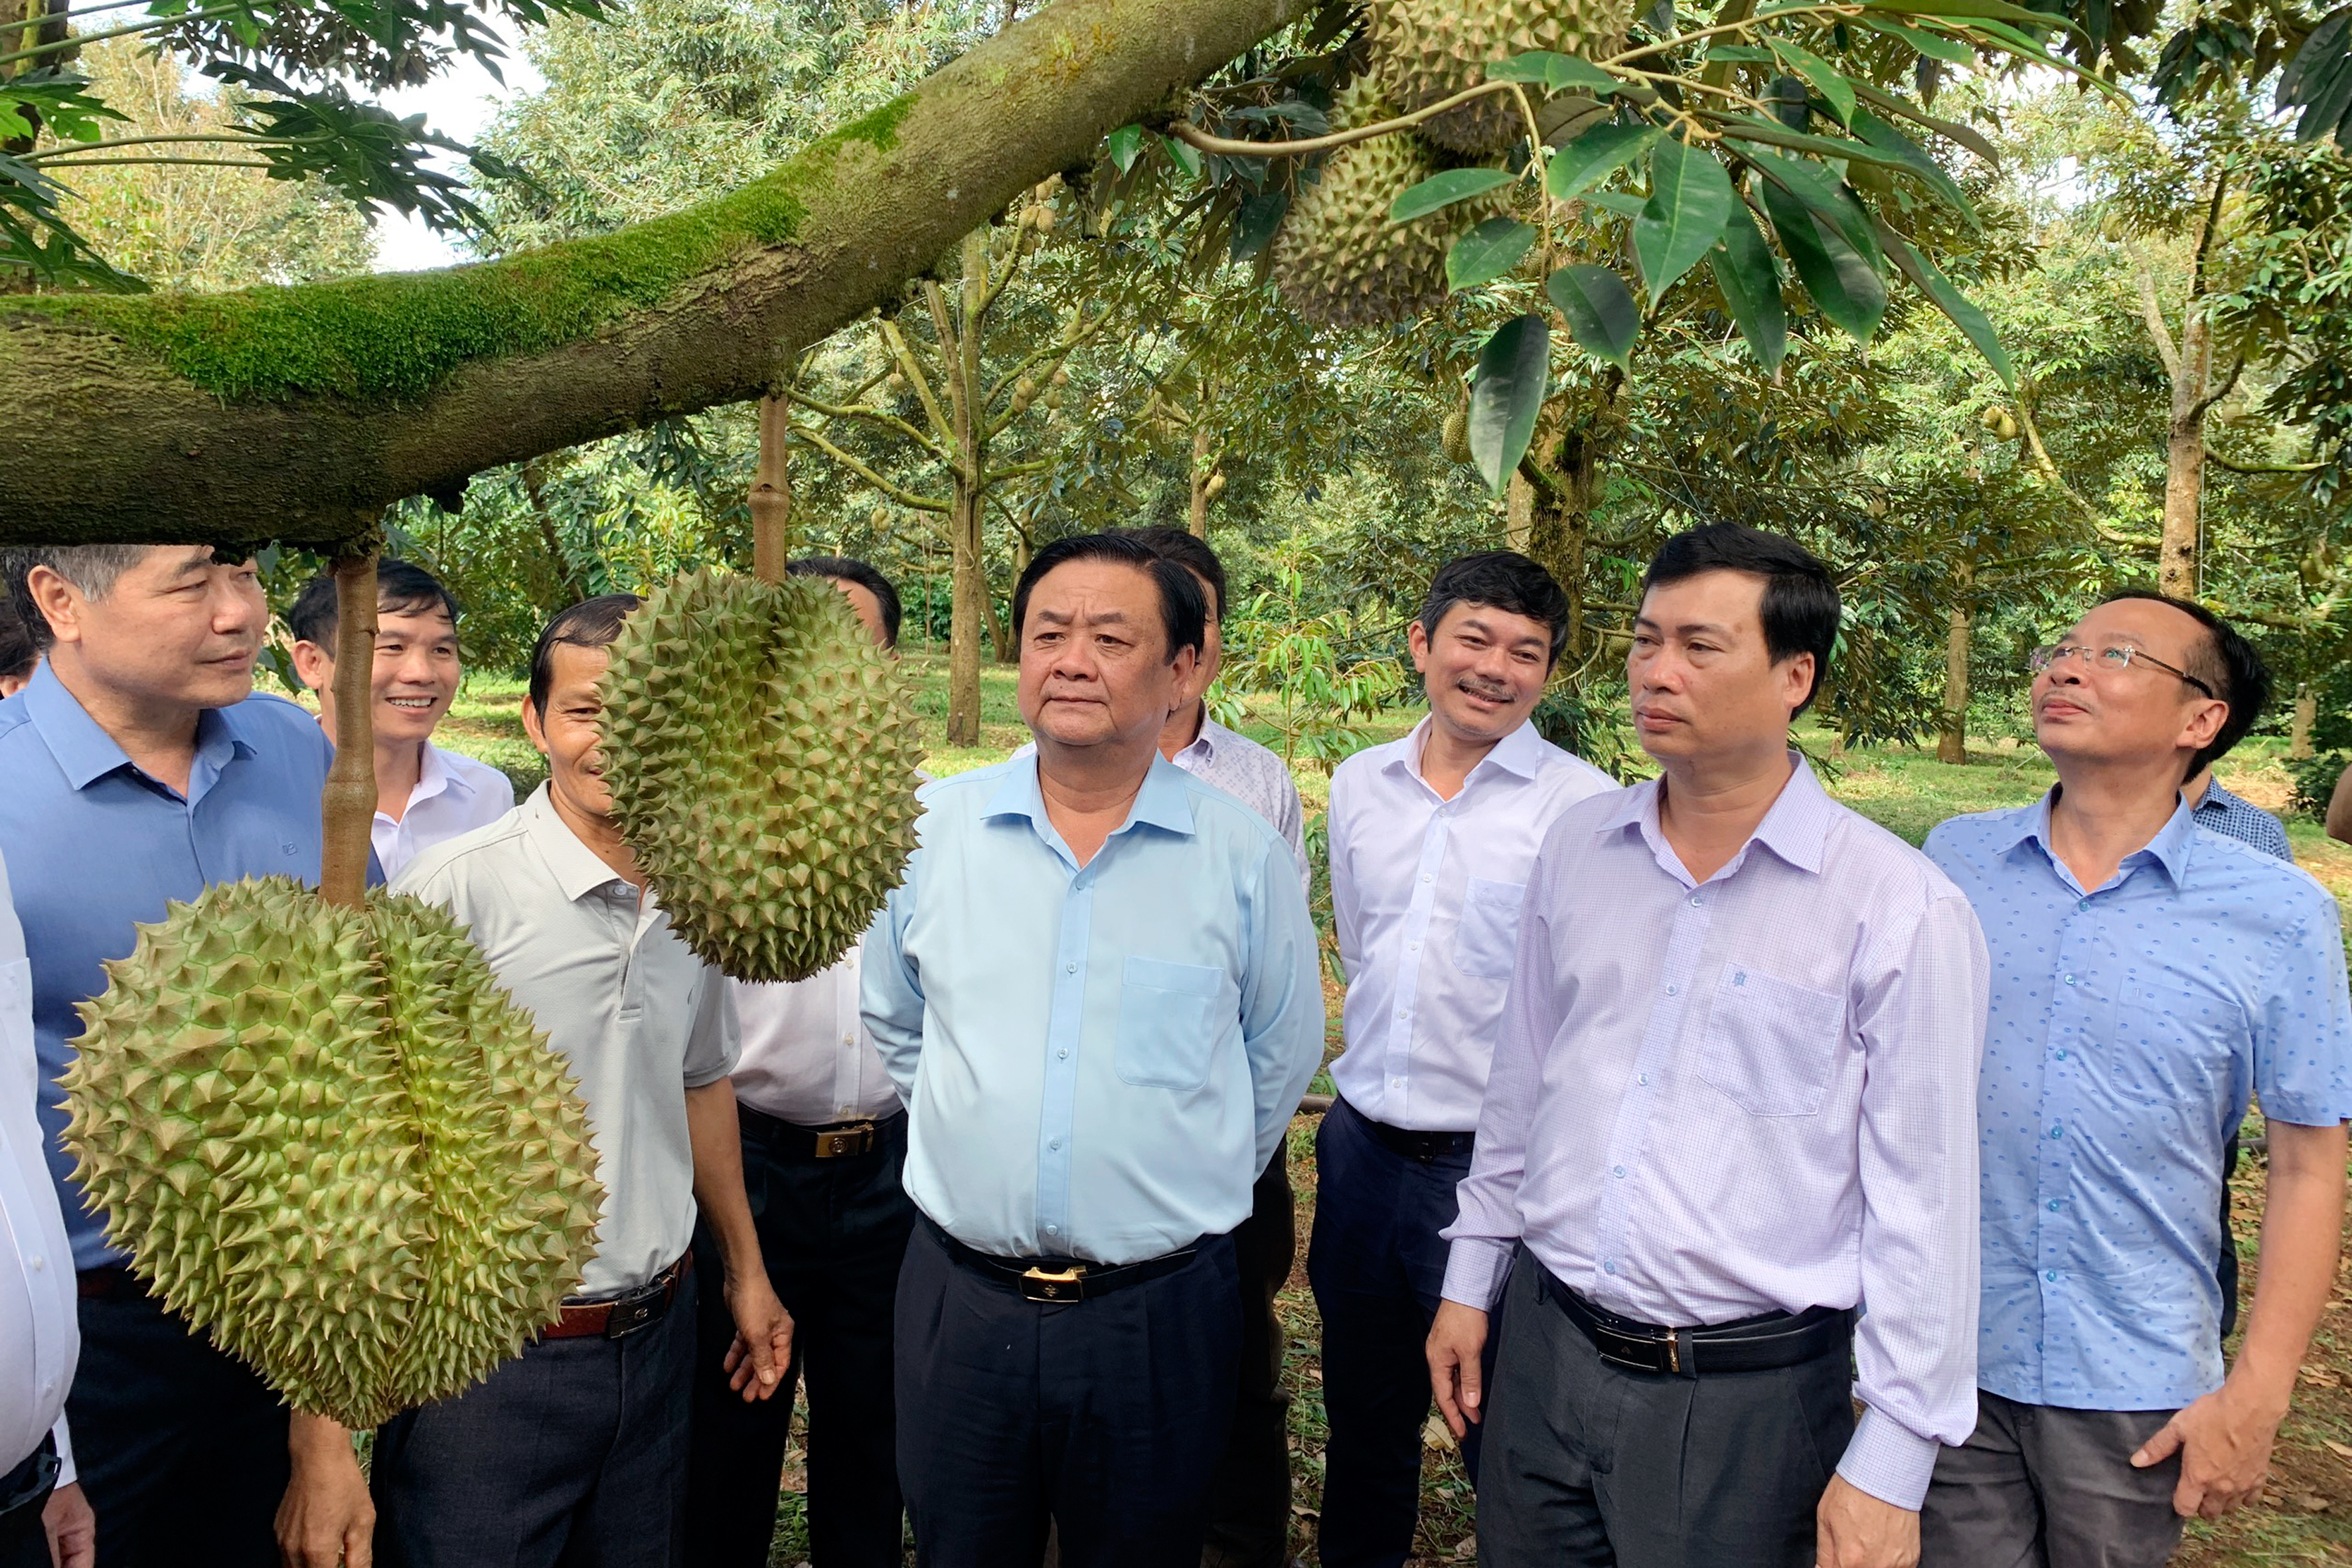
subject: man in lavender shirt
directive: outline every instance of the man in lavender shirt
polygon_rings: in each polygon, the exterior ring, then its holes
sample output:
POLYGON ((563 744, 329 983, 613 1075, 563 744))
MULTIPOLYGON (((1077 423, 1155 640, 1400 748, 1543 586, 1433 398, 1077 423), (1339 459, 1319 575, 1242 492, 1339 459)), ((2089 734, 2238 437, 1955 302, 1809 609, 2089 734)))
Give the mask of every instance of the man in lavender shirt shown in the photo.
POLYGON ((1922 855, 1829 798, 1788 741, 1788 724, 1814 696, 1840 622, 1836 590, 1821 563, 1786 538, 1723 523, 1670 539, 1649 567, 1628 665, 1633 721, 1662 778, 1569 807, 1535 860, 1506 1008, 1428 1352, 1436 1398, 1454 1428, 1486 1418, 1477 1521, 1482 1563, 1690 1568, 1910 1568, 1919 1552, 1919 1508, 1939 1450, 1973 1429, 1978 1279, 1975 1089, 1988 984, 1986 949, 1969 902, 1922 855), (1478 1373, 1490 1310, 1508 1290, 1490 1398, 1478 1373))

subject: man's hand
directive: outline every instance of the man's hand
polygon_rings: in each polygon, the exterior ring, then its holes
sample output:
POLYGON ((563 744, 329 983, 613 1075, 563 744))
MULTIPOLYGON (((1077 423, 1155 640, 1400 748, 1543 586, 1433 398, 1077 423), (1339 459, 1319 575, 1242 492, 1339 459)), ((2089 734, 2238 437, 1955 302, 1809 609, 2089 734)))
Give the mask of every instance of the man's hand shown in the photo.
POLYGON ((53 1568, 93 1568, 95 1562, 96 1517, 79 1482, 57 1488, 45 1504, 42 1518, 53 1568))
POLYGON ((289 1568, 370 1568, 375 1512, 347 1429, 328 1418, 297 1412, 292 1415, 289 1440, 293 1472, 275 1522, 282 1563, 289 1568))
POLYGON ((1482 1355, 1488 1330, 1488 1313, 1449 1300, 1441 1301, 1425 1348, 1435 1401, 1451 1431, 1458 1439, 1466 1433, 1466 1424, 1477 1424, 1483 1420, 1482 1355))
POLYGON ((2184 1518, 2215 1519, 2258 1498, 2264 1483, 2275 1433, 2286 1409, 2284 1402, 2263 1398, 2234 1374, 2219 1389, 2178 1412, 2130 1460, 2135 1468, 2152 1467, 2178 1452, 2182 1455, 2180 1478, 2172 1500, 2176 1513, 2184 1518))
POLYGON ((738 1332, 723 1361, 731 1389, 739 1392, 746 1404, 768 1399, 775 1393, 790 1365, 793 1323, 761 1268, 743 1279, 730 1279, 725 1296, 738 1332))
POLYGON ((1817 1509, 1817 1568, 1916 1568, 1921 1552, 1919 1512, 1899 1508, 1850 1484, 1843 1476, 1833 1474, 1817 1509))

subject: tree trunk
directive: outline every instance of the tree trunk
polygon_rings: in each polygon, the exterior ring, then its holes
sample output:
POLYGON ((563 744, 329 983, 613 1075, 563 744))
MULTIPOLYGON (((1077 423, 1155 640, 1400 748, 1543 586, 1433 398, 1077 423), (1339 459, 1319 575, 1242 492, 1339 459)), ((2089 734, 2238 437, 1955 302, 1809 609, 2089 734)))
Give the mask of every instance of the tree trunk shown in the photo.
POLYGON ((1969 699, 1969 668, 1970 618, 1965 606, 1956 604, 1948 610, 1945 666, 1945 684, 1939 721, 1937 761, 1961 765, 1967 763, 1967 713, 1969 699))
POLYGON ((1578 669, 1587 658, 1585 557, 1592 502, 1597 493, 1599 454, 1593 442, 1580 430, 1562 435, 1551 447, 1556 459, 1545 465, 1544 472, 1553 477, 1557 487, 1531 486, 1529 516, 1525 553, 1549 571, 1561 586, 1569 602, 1569 632, 1559 668, 1563 673, 1578 669))
POLYGON ((742 190, 673 216, 467 267, 206 296, 11 295, 0 315, 0 543, 334 542, 360 534, 385 503, 411 494, 453 494, 472 474, 671 416, 761 396, 793 354, 887 300, 1006 203, 1056 172, 1090 163, 1108 131, 1144 116, 1305 12, 1304 0, 1057 0, 742 190))
POLYGON ((377 795, 373 747, 372 682, 377 624, 377 552, 371 539, 361 550, 341 555, 333 563, 338 618, 333 686, 336 713, 335 754, 321 791, 322 847, 320 893, 325 901, 354 908, 363 903, 377 795))
POLYGON ((2297 684, 2292 712, 2288 760, 2292 762, 2308 761, 2315 755, 2314 734, 2317 710, 2317 693, 2315 686, 2308 680, 2297 684))
POLYGON ((1524 553, 1529 547, 1535 500, 1535 487, 1521 474, 1515 472, 1507 482, 1505 535, 1505 547, 1524 553))
MULTIPOLYGON (((1210 434, 1196 416, 1192 442, 1192 457, 1189 473, 1190 491, 1188 512, 1188 530, 1193 536, 1205 540, 1208 535, 1209 485, 1215 465, 1212 460, 1210 434)), ((1196 408, 1205 405, 1210 393, 1204 384, 1196 404, 1196 408)))
POLYGON ((988 231, 979 226, 963 240, 961 295, 951 340, 940 344, 948 368, 955 444, 953 501, 950 522, 953 571, 947 738, 950 745, 973 746, 980 741, 980 645, 988 614, 983 542, 986 407, 982 406, 981 345, 984 326, 982 307, 987 283, 988 231))
POLYGON ((2200 591, 2201 495, 2205 448, 2204 429, 2211 369, 2211 337, 2200 301, 2192 301, 2183 327, 2171 392, 2158 584, 2163 593, 2190 598, 2200 591))
POLYGON ((528 504, 531 509, 541 539, 562 589, 570 595, 570 603, 583 603, 591 596, 587 583, 582 578, 563 547, 553 515, 546 500, 544 467, 537 458, 521 464, 520 474, 528 504))
POLYGON ((776 395, 761 398, 758 417, 758 454, 748 500, 753 531, 753 574, 770 583, 782 582, 792 551, 790 522, 792 505, 789 468, 790 404, 776 395))

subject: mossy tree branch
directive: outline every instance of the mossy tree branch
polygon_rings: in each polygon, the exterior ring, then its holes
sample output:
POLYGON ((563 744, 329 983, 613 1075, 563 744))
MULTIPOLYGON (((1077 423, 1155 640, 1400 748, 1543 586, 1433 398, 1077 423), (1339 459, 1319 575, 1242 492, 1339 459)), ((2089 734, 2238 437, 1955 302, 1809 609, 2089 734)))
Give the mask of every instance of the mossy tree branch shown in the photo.
POLYGON ((1304 11, 1303 0, 1058 0, 925 80, 911 92, 730 195, 646 224, 466 268, 208 296, 26 296, 0 300, 0 542, 342 541, 389 501, 417 492, 453 497, 472 474, 667 417, 759 397, 782 383, 801 351, 901 291, 991 215, 1055 172, 1088 162, 1107 131, 1145 115, 1304 11))

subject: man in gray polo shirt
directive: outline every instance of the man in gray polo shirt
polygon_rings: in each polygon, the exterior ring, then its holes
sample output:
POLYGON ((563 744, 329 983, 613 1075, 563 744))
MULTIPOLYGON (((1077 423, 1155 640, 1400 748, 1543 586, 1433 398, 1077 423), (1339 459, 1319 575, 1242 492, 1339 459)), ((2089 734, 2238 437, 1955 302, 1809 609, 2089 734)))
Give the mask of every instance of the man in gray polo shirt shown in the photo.
POLYGON ((378 1507, 377 1560, 423 1568, 537 1568, 592 1560, 603 1568, 667 1568, 681 1557, 695 1329, 689 1251, 698 1205, 718 1244, 726 1298, 737 1329, 734 1385, 747 1400, 772 1395, 789 1362, 791 1324, 766 1276, 745 1193, 730 1070, 738 1054, 737 1027, 725 981, 677 939, 613 823, 603 773, 598 681, 634 595, 613 595, 564 609, 544 628, 533 655, 525 729, 551 763, 550 781, 505 819, 423 852, 394 886, 447 909, 470 931, 496 974, 567 1059, 586 1103, 605 1197, 595 1255, 561 1319, 481 1384, 451 1399, 397 1415, 379 1431, 372 1482, 378 1507))

